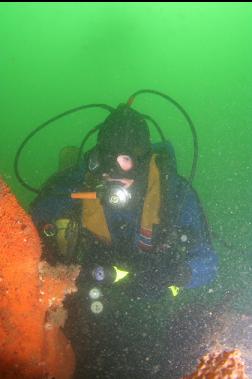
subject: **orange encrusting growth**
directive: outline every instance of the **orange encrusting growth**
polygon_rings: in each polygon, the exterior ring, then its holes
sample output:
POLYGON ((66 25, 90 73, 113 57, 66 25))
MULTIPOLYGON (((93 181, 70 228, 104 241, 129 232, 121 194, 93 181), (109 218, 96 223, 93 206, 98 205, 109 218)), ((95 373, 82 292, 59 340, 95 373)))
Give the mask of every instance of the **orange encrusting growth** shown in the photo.
POLYGON ((76 290, 74 281, 78 275, 78 267, 67 268, 63 266, 53 268, 40 261, 41 253, 40 239, 30 218, 20 206, 8 187, 0 179, 0 375, 1 379, 38 379, 43 378, 68 379, 72 377, 74 369, 74 355, 70 343, 63 334, 60 328, 63 324, 65 315, 62 303, 65 294, 76 290), (51 317, 56 314, 63 314, 64 317, 51 317))
POLYGON ((236 349, 236 350, 220 352, 213 352, 206 355, 202 357, 196 371, 192 374, 184 377, 183 379, 249 379, 245 373, 244 365, 240 357, 240 351, 236 349))

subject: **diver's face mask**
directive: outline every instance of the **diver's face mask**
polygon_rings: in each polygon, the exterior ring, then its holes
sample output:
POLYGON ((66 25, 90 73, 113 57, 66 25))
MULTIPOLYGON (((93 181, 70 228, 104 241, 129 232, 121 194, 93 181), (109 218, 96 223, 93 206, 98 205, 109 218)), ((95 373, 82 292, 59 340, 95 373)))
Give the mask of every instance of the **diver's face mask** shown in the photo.
POLYGON ((110 154, 110 153, 102 155, 96 150, 90 153, 89 162, 89 169, 97 179, 96 190, 98 197, 107 205, 115 209, 126 208, 131 208, 137 205, 141 197, 142 192, 141 189, 144 183, 139 180, 143 174, 143 165, 139 164, 139 160, 125 153, 110 154))

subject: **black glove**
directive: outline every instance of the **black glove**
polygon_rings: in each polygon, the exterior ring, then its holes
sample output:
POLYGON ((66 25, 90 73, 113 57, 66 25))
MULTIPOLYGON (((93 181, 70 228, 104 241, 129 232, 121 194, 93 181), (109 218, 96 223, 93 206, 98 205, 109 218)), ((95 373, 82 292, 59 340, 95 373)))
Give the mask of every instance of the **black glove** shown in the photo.
POLYGON ((139 297, 146 296, 156 297, 162 295, 167 289, 167 287, 174 285, 179 287, 183 287, 190 281, 191 275, 191 270, 188 264, 177 257, 172 258, 170 254, 158 253, 151 253, 135 252, 133 256, 134 260, 131 264, 130 272, 132 281, 130 285, 132 294, 139 297))

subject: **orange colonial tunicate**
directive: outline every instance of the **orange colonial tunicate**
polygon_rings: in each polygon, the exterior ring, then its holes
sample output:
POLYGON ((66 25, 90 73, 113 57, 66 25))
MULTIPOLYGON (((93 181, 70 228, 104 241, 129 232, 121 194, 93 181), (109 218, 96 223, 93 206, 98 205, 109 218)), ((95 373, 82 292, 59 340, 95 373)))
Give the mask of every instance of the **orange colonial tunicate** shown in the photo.
POLYGON ((64 323, 66 312, 63 307, 62 302, 66 294, 76 290, 74 283, 80 269, 76 266, 69 267, 59 266, 52 268, 46 263, 41 261, 41 246, 39 237, 30 217, 24 211, 3 181, 0 181, 0 379, 40 379, 44 378, 69 379, 73 376, 75 361, 73 351, 69 342, 62 332, 61 327, 64 323))

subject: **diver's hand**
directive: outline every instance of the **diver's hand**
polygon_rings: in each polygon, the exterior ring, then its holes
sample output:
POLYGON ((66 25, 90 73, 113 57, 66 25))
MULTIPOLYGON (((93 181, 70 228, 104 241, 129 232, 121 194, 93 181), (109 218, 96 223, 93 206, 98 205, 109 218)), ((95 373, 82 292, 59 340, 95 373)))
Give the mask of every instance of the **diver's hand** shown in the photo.
POLYGON ((186 260, 172 258, 168 254, 158 253, 148 254, 140 252, 141 253, 136 252, 134 261, 131 268, 131 281, 130 288, 132 295, 143 297, 158 297, 167 291, 167 288, 171 286, 183 287, 188 284, 191 279, 191 270, 186 260))

